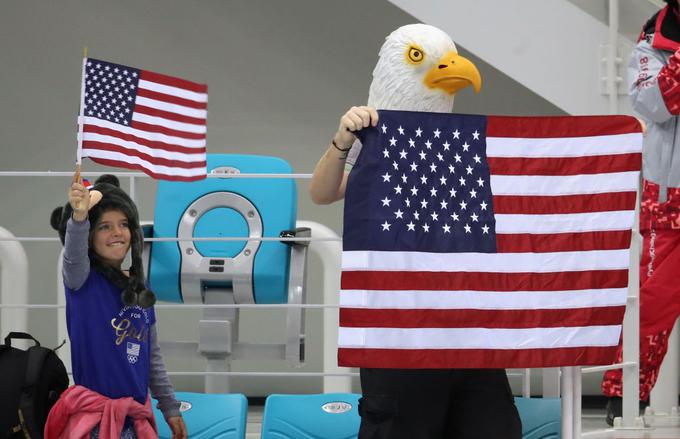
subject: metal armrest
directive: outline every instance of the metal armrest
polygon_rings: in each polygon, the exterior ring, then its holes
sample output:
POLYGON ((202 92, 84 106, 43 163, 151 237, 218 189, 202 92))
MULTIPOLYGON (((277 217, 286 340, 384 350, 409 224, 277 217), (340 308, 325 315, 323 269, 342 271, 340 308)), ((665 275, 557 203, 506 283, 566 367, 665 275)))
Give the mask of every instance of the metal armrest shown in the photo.
MULTIPOLYGON (((280 233, 279 238, 307 238, 311 237, 311 228, 305 227, 300 227, 290 230, 285 230, 280 233)), ((284 241, 284 243, 288 245, 292 245, 303 246, 308 247, 311 241, 305 240, 300 241, 284 241)))
MULTIPOLYGON (((301 304, 306 303, 306 284, 307 252, 310 241, 283 241, 290 245, 291 251, 288 291, 288 304, 301 304)), ((288 308, 285 356, 287 361, 294 366, 301 366, 305 359, 305 328, 304 309, 296 307, 288 308)), ((280 237, 301 238, 311 237, 311 228, 303 227, 281 232, 280 237)))
MULTIPOLYGON (((152 242, 144 242, 142 248, 142 262, 144 274, 148 282, 148 280, 150 275, 149 270, 151 248, 152 242)), ((144 239, 153 237, 153 222, 147 221, 142 221, 140 225, 141 225, 142 233, 144 239)))

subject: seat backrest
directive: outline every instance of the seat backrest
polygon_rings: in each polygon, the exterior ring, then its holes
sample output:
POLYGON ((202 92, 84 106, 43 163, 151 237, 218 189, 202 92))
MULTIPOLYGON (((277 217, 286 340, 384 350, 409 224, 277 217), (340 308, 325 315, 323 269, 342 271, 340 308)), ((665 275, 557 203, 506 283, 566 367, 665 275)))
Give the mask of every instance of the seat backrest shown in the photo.
POLYGON ((523 439, 557 439, 561 437, 561 399, 557 398, 522 398, 518 397, 514 400, 522 422, 522 435, 523 439))
MULTIPOLYGON (((248 403, 246 397, 241 394, 208 394, 184 392, 178 392, 174 395, 182 404, 180 409, 188 431, 189 436, 193 439, 210 439, 214 438, 233 439, 245 439, 248 403)), ((158 401, 154 400, 153 407, 158 429, 159 439, 170 439, 172 434, 167 423, 163 421, 163 415, 156 407, 158 401)))
MULTIPOLYGON (((210 178, 194 182, 180 182, 158 181, 153 230, 153 237, 177 237, 184 216, 189 214, 188 207, 203 199, 220 200, 224 199, 224 203, 199 213, 194 212, 193 237, 247 237, 249 233, 249 221, 231 203, 229 194, 235 194, 247 204, 255 207, 256 213, 262 219, 262 237, 278 237, 280 232, 295 228, 297 198, 295 181, 285 178, 227 178, 232 174, 256 173, 271 174, 288 174, 292 172, 290 165, 280 158, 249 155, 209 154, 207 158, 207 169, 209 174, 221 174, 226 178, 210 178)), ((252 270, 254 298, 256 303, 285 303, 287 299, 288 266, 290 254, 289 247, 282 242, 262 241, 257 248, 252 270)), ((179 242, 153 242, 149 267, 149 280, 151 287, 162 301, 181 302, 184 294, 180 277, 182 257, 188 257, 181 252, 179 242)), ((193 244, 203 258, 233 258, 243 253, 247 241, 198 241, 193 244)), ((210 267, 217 271, 220 267, 210 267)))
POLYGON ((360 420, 358 412, 358 401, 361 395, 348 393, 330 393, 326 394, 294 395, 273 394, 268 397, 266 401, 263 415, 261 439, 353 439, 358 436, 360 420))

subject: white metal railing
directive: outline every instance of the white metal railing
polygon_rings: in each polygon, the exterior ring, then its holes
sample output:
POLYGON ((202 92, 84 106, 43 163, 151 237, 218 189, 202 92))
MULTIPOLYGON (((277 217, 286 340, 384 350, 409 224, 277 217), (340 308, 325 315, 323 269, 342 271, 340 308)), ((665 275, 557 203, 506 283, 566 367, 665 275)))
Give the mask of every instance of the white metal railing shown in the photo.
MULTIPOLYGON (((177 238, 163 237, 161 238, 144 238, 144 242, 171 242, 208 241, 212 242, 237 241, 270 241, 291 242, 332 241, 341 242, 341 238, 337 237, 327 237, 323 238, 303 237, 298 238, 292 237, 208 237, 186 238, 177 238)), ((4 237, 0 236, 0 242, 9 242, 13 241, 26 242, 60 242, 59 237, 22 237, 8 236, 4 237)))
MULTIPOLYGON (((208 174, 207 178, 229 179, 252 178, 300 179, 311 179, 312 174, 306 173, 242 173, 240 174, 208 174)), ((0 177, 6 176, 13 177, 73 177, 74 171, 0 171, 0 177)), ((96 177, 107 174, 114 174, 119 178, 152 178, 141 172, 135 172, 101 171, 93 172, 83 171, 79 174, 83 177, 96 177)))

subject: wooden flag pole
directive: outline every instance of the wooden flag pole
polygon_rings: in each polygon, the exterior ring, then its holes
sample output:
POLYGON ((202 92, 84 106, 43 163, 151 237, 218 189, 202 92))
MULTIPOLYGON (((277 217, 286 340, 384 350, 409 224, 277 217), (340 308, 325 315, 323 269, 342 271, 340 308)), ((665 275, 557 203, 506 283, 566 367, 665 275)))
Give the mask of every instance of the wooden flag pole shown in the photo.
POLYGON ((74 176, 74 182, 81 184, 82 184, 81 169, 81 165, 77 163, 74 176))
MULTIPOLYGON (((83 50, 83 61, 81 81, 80 108, 78 120, 77 149, 77 153, 76 168, 73 181, 74 180, 75 183, 82 184, 81 170, 82 158, 83 127, 84 123, 83 117, 84 115, 85 93, 85 84, 86 68, 88 53, 88 49, 86 45, 83 50)), ((76 207, 81 208, 81 202, 78 202, 76 207)))

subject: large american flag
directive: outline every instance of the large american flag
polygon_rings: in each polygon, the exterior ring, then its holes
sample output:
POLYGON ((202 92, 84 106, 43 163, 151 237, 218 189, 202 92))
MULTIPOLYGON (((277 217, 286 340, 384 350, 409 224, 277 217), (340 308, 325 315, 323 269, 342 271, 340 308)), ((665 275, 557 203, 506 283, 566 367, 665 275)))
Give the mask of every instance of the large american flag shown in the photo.
POLYGON ((364 146, 348 180, 345 203, 339 334, 339 365, 384 368, 497 368, 609 364, 614 361, 626 302, 628 280, 629 250, 641 161, 642 132, 637 119, 626 116, 540 117, 505 117, 388 111, 380 111, 378 125, 359 134, 364 146))
POLYGON ((206 178, 206 142, 207 86, 177 78, 100 60, 89 58, 85 60, 82 101, 84 105, 81 116, 82 132, 82 157, 88 157, 100 164, 140 170, 157 179, 191 181, 206 178))

